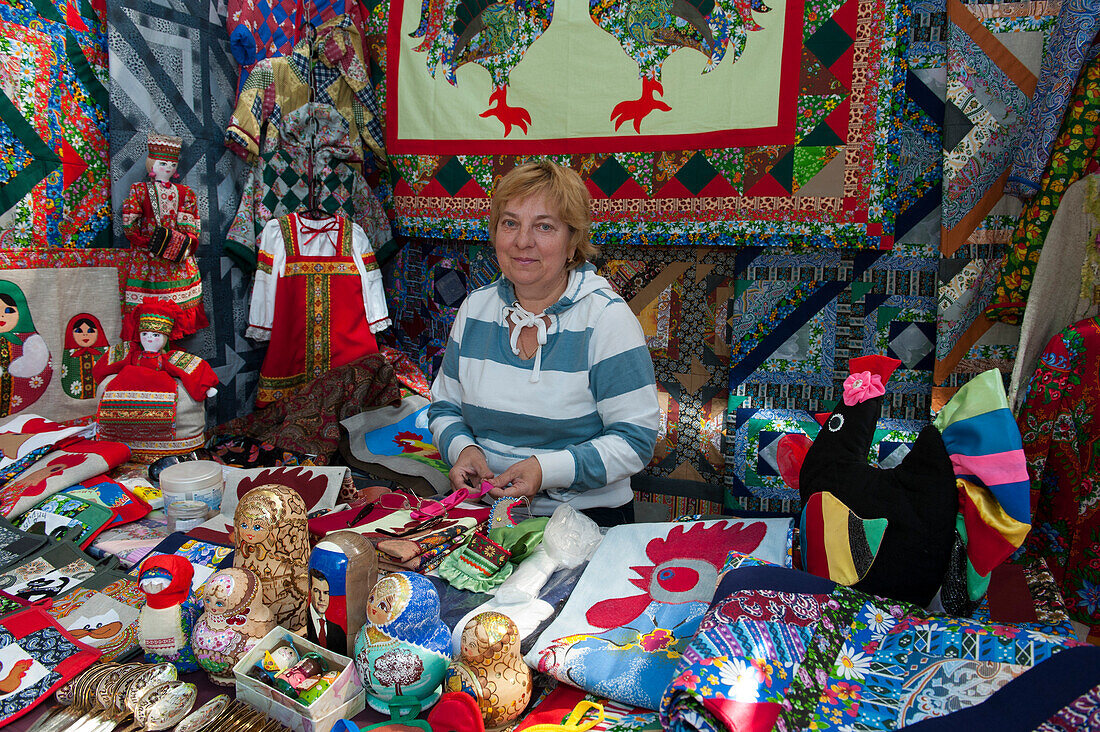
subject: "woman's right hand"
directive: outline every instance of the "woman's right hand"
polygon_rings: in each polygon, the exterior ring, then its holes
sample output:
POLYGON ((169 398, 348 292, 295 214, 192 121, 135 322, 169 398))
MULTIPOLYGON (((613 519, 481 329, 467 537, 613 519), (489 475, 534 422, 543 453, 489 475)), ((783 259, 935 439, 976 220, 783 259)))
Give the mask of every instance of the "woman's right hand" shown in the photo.
POLYGON ((452 491, 469 487, 478 487, 483 480, 491 479, 495 476, 489 469, 483 452, 477 446, 471 445, 463 449, 460 453, 457 460, 448 473, 452 491))

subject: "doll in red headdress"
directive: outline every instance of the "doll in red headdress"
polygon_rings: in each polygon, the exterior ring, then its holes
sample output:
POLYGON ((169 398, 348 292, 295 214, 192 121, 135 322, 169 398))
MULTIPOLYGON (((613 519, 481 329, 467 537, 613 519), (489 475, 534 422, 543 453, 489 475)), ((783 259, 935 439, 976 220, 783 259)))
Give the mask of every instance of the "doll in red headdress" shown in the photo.
POLYGON ((125 316, 122 332, 134 334, 131 339, 112 346, 94 367, 94 377, 100 384, 100 400, 98 418, 100 438, 127 443, 137 459, 189 452, 203 443, 205 422, 204 399, 217 393, 218 378, 204 360, 186 352, 168 349, 169 339, 179 337, 180 308, 173 301, 146 298, 139 307, 125 316))
MULTIPOLYGON (((208 326, 208 321, 203 307, 201 278, 193 255, 199 243, 201 227, 196 198, 192 188, 172 181, 177 171, 182 144, 182 138, 150 133, 148 137, 148 156, 145 165, 151 180, 132 184, 121 213, 123 232, 131 244, 133 255, 125 282, 123 312, 128 313, 140 305, 146 297, 170 299, 182 309, 176 325, 180 338, 208 326)), ((125 326, 121 337, 128 340, 135 338, 135 334, 126 332, 125 326)))

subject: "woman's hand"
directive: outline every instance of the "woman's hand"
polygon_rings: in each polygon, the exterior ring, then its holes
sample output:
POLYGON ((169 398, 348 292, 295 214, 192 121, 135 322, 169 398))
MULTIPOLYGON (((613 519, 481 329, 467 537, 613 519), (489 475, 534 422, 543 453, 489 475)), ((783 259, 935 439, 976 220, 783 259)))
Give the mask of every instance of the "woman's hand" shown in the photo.
POLYGON ((542 477, 541 465, 535 457, 529 457, 510 466, 504 472, 490 480, 496 487, 488 493, 492 498, 507 497, 533 497, 538 493, 541 487, 542 477))
POLYGON ((492 479, 493 475, 489 469, 483 452, 477 446, 471 445, 463 449, 460 453, 457 460, 448 473, 452 491, 469 487, 479 487, 483 480, 492 479))

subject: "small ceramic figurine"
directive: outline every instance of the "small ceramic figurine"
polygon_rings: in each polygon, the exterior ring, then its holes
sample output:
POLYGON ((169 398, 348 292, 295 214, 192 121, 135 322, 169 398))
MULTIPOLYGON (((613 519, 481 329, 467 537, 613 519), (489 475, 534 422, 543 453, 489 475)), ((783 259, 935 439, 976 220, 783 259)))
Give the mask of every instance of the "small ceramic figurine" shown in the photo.
POLYGON ((93 375, 99 386, 98 437, 123 442, 131 448, 133 459, 147 463, 166 455, 185 453, 202 446, 205 439, 205 398, 217 395, 218 378, 205 360, 183 351, 168 349, 169 339, 181 336, 177 321, 183 316, 179 307, 171 301, 149 298, 124 318, 124 331, 131 331, 134 338, 112 345, 94 366, 93 375))
POLYGON ((307 625, 307 639, 342 655, 351 656, 354 651, 354 640, 364 622, 368 595, 377 580, 378 566, 376 549, 367 538, 353 531, 337 531, 326 535, 311 551, 309 565, 310 603, 307 625))
POLYGON ((466 692, 477 701, 487 730, 499 729, 507 726, 518 718, 530 700, 533 688, 532 675, 521 655, 519 629, 509 617, 497 612, 483 612, 468 620, 462 632, 460 658, 448 667, 445 679, 445 692, 466 692))
POLYGON ((275 676, 275 688, 293 699, 297 699, 301 693, 309 689, 321 681, 322 676, 329 671, 328 662, 319 654, 312 652, 304 653, 298 662, 275 676))
MULTIPOLYGON (((126 274, 123 297, 124 314, 129 312, 149 296, 170 299, 179 305, 183 311, 179 326, 182 335, 189 335, 208 325, 203 303, 201 278, 194 255, 201 235, 201 223, 195 194, 190 187, 174 182, 182 147, 182 138, 156 134, 148 134, 146 167, 150 180, 132 184, 122 206, 121 216, 123 233, 131 245, 130 265, 126 274)), ((124 328, 122 338, 133 338, 124 328)))
POLYGON ((258 574, 263 586, 263 599, 274 615, 276 623, 289 630, 299 632, 305 627, 308 609, 308 562, 310 557, 305 502, 297 492, 283 485, 267 484, 251 489, 240 499, 234 514, 235 567, 246 568, 258 574))
POLYGON ((194 568, 185 557, 174 555, 155 555, 141 563, 139 573, 139 586, 148 599, 139 616, 139 644, 145 652, 145 663, 171 662, 182 674, 196 671, 200 668, 190 645, 193 628, 201 609, 190 593, 194 568))
POLYGON ((440 618, 440 601, 435 589, 425 576, 411 572, 399 572, 385 575, 377 582, 368 599, 366 623, 357 635, 355 645, 355 662, 371 707, 388 715, 390 702, 401 696, 402 704, 419 702, 421 710, 428 708, 438 699, 443 678, 450 660, 450 631, 440 618))
POLYGON ((256 643, 276 626, 272 614, 261 598, 261 583, 256 574, 247 569, 234 567, 217 572, 208 579, 203 594, 204 614, 199 618, 192 635, 192 646, 199 663, 216 685, 234 685, 232 668, 240 658, 254 647, 256 643))

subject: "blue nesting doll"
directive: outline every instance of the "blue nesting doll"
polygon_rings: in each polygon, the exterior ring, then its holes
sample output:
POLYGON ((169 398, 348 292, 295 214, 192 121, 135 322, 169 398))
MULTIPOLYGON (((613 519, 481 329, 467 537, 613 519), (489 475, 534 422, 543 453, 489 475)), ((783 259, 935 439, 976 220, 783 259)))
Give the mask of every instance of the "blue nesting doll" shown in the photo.
POLYGON ((371 707, 383 713, 389 713, 391 704, 412 705, 419 703, 421 710, 430 707, 440 697, 440 687, 451 658, 451 631, 441 619, 439 597, 430 581, 422 575, 411 572, 400 572, 384 575, 372 590, 367 603, 367 620, 355 640, 355 662, 371 707))

